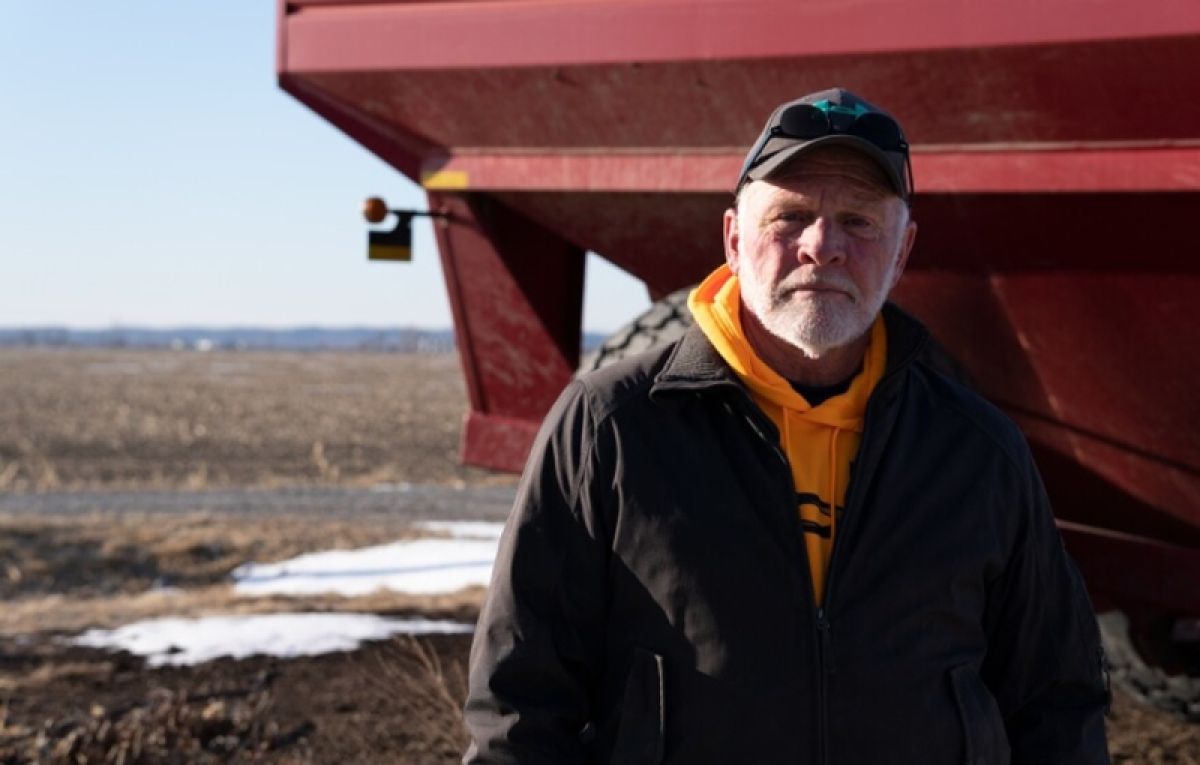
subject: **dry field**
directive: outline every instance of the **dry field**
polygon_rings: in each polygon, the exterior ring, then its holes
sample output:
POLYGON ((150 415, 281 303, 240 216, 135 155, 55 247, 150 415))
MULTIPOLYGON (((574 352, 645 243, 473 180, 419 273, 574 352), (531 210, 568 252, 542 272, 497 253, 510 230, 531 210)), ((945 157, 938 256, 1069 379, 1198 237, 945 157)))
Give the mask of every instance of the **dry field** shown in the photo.
POLYGON ((454 355, 312 352, 177 352, 148 350, 0 349, 0 491, 37 491, 127 487, 196 489, 228 486, 353 485, 414 481, 424 482, 487 481, 490 474, 458 465, 455 457, 466 396, 454 355))
MULTIPOLYGON (((63 639, 87 627, 112 627, 146 617, 302 610, 352 612, 474 620, 483 592, 475 588, 450 596, 416 597, 383 592, 363 597, 239 598, 228 583, 231 570, 247 560, 274 561, 312 550, 366 546, 414 535, 413 520, 431 517, 501 517, 512 478, 460 467, 454 457, 465 398, 455 359, 447 356, 340 353, 214 353, 0 349, 0 759, 0 763, 453 763, 465 743, 459 716, 469 637, 450 635, 376 641, 351 652, 296 659, 223 659, 189 667, 150 668, 138 657, 71 645, 63 639), (365 486, 408 483, 441 485, 422 492, 373 493, 365 486)), ((1200 763, 1200 729, 1140 705, 1117 692, 1109 729, 1116 763, 1200 763)))

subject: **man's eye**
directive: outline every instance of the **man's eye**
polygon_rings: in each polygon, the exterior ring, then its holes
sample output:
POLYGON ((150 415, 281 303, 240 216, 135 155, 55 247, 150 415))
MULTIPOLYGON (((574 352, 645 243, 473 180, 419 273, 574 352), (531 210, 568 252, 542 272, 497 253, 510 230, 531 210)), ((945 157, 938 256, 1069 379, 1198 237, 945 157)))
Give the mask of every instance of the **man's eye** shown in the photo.
POLYGON ((842 223, 848 230, 859 233, 868 233, 873 232, 878 228, 872 219, 863 216, 851 215, 842 219, 842 223))
POLYGON ((811 215, 801 211, 783 211, 776 215, 776 220, 789 223, 804 222, 811 220, 811 215))

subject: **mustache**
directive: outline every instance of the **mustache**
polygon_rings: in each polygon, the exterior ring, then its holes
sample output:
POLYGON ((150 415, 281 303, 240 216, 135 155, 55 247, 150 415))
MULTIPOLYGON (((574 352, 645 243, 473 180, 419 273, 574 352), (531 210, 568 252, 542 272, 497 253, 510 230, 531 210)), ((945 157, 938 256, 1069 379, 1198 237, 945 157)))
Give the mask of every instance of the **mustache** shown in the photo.
POLYGON ((860 297, 855 286, 848 281, 835 278, 824 277, 818 278, 802 277, 784 281, 777 285, 775 292, 778 299, 785 298, 798 291, 817 290, 839 291, 846 294, 856 301, 860 297))

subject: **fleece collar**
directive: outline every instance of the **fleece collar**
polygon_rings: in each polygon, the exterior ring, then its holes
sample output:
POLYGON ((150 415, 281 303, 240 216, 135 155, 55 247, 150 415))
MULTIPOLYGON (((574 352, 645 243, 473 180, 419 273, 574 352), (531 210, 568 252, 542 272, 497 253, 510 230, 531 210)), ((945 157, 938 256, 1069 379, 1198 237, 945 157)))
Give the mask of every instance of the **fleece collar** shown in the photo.
MULTIPOLYGON (((655 377, 650 393, 651 398, 664 401, 670 394, 723 389, 741 390, 744 386, 698 325, 692 325, 676 345, 655 377)), ((881 385, 915 362, 925 348, 929 338, 928 332, 920 322, 894 304, 888 303, 883 308, 882 315, 888 338, 887 360, 881 385)))
POLYGON ((886 333, 882 320, 877 317, 872 327, 861 371, 854 376, 845 392, 831 397, 814 407, 784 377, 762 360, 745 335, 741 319, 740 282, 724 264, 702 282, 690 295, 689 306, 697 323, 726 362, 757 398, 769 402, 803 419, 835 428, 862 431, 862 419, 870 393, 882 376, 886 357, 886 333))

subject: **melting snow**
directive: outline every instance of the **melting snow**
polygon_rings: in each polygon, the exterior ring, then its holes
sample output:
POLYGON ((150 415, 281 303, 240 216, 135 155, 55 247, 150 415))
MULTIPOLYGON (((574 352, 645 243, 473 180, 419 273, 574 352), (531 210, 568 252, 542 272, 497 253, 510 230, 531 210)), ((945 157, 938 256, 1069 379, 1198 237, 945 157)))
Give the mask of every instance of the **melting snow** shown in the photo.
MULTIPOLYGON (((356 550, 312 553, 274 564, 247 563, 233 571, 237 593, 247 595, 334 593, 349 596, 366 594, 382 589, 418 594, 447 593, 478 584, 487 587, 503 524, 483 522, 428 522, 419 526, 436 537, 408 540, 356 550)), ((382 639, 397 633, 463 633, 473 631, 470 624, 420 619, 398 619, 359 614, 306 613, 208 617, 199 619, 165 618, 132 623, 114 630, 91 630, 73 640, 83 646, 122 649, 146 658, 150 666, 194 664, 225 656, 239 658, 259 654, 289 657, 355 649, 364 640, 382 639)))
POLYGON ((488 586, 503 524, 482 522, 429 522, 420 525, 421 529, 447 537, 409 540, 355 550, 310 553, 277 564, 247 563, 233 571, 237 593, 247 595, 334 593, 348 596, 365 595, 380 589, 417 594, 449 593, 474 585, 488 586))
POLYGON ((216 616, 196 619, 166 618, 137 622, 112 630, 89 630, 72 641, 80 645, 101 648, 122 649, 146 658, 150 666, 195 664, 226 656, 240 658, 258 654, 291 657, 352 650, 365 640, 384 639, 394 634, 465 633, 472 631, 472 625, 454 622, 419 619, 396 619, 359 614, 305 613, 232 616, 216 616))

